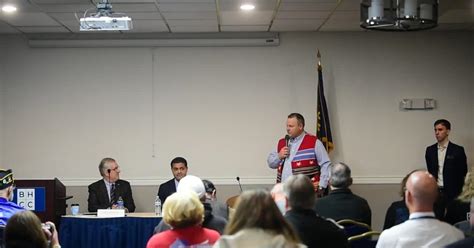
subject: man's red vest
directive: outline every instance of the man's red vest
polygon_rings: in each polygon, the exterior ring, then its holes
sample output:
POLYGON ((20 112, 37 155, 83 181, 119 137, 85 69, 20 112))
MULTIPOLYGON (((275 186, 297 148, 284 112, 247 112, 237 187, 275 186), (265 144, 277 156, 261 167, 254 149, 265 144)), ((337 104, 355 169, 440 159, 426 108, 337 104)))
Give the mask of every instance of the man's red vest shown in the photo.
MULTIPOLYGON (((303 139, 292 161, 291 160, 292 173, 293 175, 298 174, 303 174, 309 177, 315 186, 319 185, 320 177, 320 167, 316 158, 315 150, 315 146, 317 138, 316 136, 310 134, 306 134, 303 139)), ((277 170, 277 183, 280 183, 282 175, 283 165, 281 162, 277 170)), ((286 144, 285 138, 281 138, 278 143, 277 149, 278 153, 286 144)))

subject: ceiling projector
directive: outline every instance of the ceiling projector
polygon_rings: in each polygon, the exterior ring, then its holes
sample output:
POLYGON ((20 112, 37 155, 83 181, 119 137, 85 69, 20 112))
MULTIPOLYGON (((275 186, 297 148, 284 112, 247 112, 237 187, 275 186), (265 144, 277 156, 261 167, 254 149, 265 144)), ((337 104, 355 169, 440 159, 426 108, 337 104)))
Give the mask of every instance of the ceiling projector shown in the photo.
POLYGON ((80 31, 117 31, 128 30, 132 29, 132 18, 125 16, 119 16, 115 14, 112 10, 112 6, 108 0, 101 0, 97 5, 97 12, 87 16, 88 9, 84 12, 84 17, 79 19, 80 25, 80 31))
POLYGON ((80 31, 113 31, 128 30, 132 29, 132 19, 129 17, 120 17, 102 16, 96 17, 92 16, 90 17, 80 18, 80 31))

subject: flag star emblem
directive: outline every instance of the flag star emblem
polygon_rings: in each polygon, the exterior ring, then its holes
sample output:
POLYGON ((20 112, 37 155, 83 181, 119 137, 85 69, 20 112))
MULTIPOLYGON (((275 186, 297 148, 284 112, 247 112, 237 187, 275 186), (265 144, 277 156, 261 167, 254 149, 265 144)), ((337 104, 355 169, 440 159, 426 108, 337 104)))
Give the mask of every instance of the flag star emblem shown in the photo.
POLYGON ((314 165, 314 161, 313 161, 308 162, 312 165, 313 163, 314 165))
POLYGON ((301 166, 301 162, 297 162, 297 166, 301 166))

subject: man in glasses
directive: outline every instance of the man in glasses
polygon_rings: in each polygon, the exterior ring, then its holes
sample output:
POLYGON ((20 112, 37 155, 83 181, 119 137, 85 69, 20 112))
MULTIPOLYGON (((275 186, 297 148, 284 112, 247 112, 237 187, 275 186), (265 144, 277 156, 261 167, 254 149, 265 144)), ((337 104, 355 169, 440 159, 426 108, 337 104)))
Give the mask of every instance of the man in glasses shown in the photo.
POLYGON ((117 203, 120 198, 123 202, 123 206, 127 212, 135 212, 135 206, 132 194, 130 183, 124 180, 119 179, 120 168, 116 161, 112 158, 103 158, 99 165, 99 171, 102 177, 102 179, 88 186, 89 195, 88 200, 88 212, 95 212, 99 209, 105 209, 110 208, 114 209, 120 207, 117 203))
POLYGON ((9 218, 16 213, 25 210, 25 209, 17 205, 16 203, 12 202, 13 198, 14 184, 14 180, 11 168, 7 170, 3 169, 0 169, 0 226, 5 226, 9 218))

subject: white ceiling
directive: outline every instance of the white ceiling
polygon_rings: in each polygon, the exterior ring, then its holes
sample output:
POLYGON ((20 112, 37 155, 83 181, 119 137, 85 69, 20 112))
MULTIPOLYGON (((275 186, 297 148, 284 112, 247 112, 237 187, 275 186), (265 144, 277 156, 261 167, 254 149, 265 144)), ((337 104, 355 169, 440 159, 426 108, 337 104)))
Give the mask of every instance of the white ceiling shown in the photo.
MULTIPOLYGON (((266 32, 295 31, 364 31, 359 26, 359 16, 360 0, 245 0, 247 2, 253 2, 256 6, 255 10, 250 12, 243 12, 238 8, 244 0, 109 0, 112 4, 114 12, 125 13, 133 19, 133 29, 123 33, 187 33, 232 32, 266 32)), ((0 0, 0 4, 9 2, 13 2, 19 7, 16 13, 8 14, 0 11, 0 34, 17 33, 31 34, 50 33, 79 33, 79 23, 76 16, 82 16, 86 10, 94 13, 96 0, 0 0)), ((473 30, 474 23, 473 0, 440 0, 440 10, 438 30, 473 30)))

